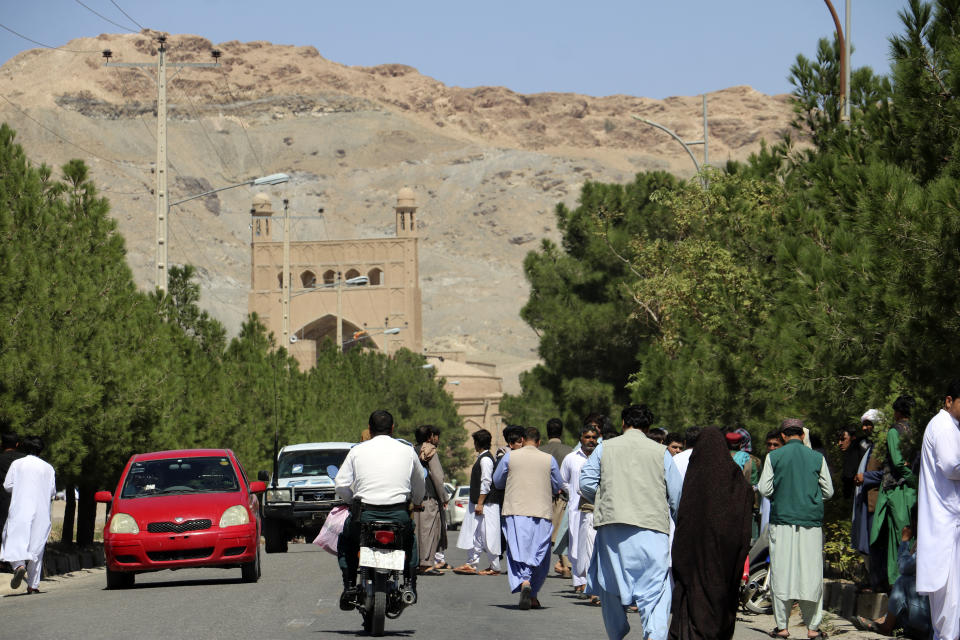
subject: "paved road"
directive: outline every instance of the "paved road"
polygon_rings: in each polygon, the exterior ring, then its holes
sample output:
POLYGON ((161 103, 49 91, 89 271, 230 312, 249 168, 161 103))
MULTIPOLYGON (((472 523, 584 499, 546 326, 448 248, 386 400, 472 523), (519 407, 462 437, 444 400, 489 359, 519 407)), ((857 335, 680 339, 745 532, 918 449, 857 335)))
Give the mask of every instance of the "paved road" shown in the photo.
MULTIPOLYGON (((87 571, 42 582, 40 595, 23 595, 22 587, 15 595, 5 583, 9 575, 0 573, 0 638, 70 639, 87 638, 227 639, 254 638, 259 640, 307 638, 315 639, 364 637, 357 612, 342 612, 336 607, 341 585, 335 558, 311 545, 291 545, 288 554, 263 555, 263 576, 258 584, 242 584, 239 570, 199 570, 169 571, 138 575, 135 588, 123 591, 106 591, 103 569, 87 571)), ((565 579, 550 577, 541 595, 544 610, 523 612, 516 609, 517 597, 508 592, 506 577, 458 576, 451 573, 438 577, 421 577, 419 584, 420 602, 396 620, 386 620, 387 637, 457 638, 490 640, 519 638, 588 639, 605 637, 599 609, 574 598, 565 579)), ((774 624, 769 616, 742 617, 735 637, 739 640, 758 640, 774 624)), ((463 561, 461 551, 450 553, 450 563, 463 561)), ((804 629, 795 628, 793 636, 803 638, 804 629)), ((630 638, 641 638, 638 624, 630 638)), ((843 634, 849 640, 859 634, 843 634)))

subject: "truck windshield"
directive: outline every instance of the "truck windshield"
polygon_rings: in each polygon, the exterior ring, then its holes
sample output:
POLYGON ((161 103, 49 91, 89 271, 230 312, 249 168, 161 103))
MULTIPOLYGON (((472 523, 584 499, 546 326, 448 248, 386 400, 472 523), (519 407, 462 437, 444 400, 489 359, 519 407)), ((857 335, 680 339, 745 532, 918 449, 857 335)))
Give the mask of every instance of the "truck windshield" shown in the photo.
POLYGON ((281 454, 279 461, 279 477, 327 476, 326 468, 330 465, 341 466, 348 452, 347 448, 334 450, 315 450, 293 451, 281 454))
POLYGON ((237 477, 229 458, 219 456, 215 457, 193 457, 133 462, 122 485, 121 498, 135 498, 152 496, 203 493, 235 492, 240 490, 237 477))

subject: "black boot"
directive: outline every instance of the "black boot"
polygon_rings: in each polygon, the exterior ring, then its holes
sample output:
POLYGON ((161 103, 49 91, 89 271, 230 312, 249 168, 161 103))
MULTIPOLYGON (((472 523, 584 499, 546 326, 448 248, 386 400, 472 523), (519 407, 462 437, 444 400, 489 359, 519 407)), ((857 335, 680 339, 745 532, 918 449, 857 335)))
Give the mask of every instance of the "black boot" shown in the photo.
POLYGON ((357 597, 357 585, 345 584, 344 589, 340 597, 339 604, 339 608, 344 611, 352 610, 357 597))

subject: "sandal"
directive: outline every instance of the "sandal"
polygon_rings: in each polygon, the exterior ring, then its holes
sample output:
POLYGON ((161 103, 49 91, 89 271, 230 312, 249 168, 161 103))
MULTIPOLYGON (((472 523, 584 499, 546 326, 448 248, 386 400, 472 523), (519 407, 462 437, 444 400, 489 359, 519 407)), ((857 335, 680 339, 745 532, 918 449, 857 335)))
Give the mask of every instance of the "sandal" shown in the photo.
POLYGON ((783 629, 775 628, 769 632, 768 631, 768 636, 772 638, 778 638, 783 639, 790 638, 789 631, 786 635, 782 635, 781 631, 782 632, 786 630, 783 629))
POLYGON ((828 634, 825 632, 821 630, 817 630, 817 635, 813 636, 808 636, 808 640, 817 640, 824 639, 828 638, 828 634))
POLYGON ((485 569, 478 572, 479 575, 488 576, 500 575, 500 572, 491 568, 487 568, 489 569, 485 569))
POLYGON ((432 568, 421 568, 417 571, 418 575, 433 576, 437 576, 444 575, 444 573, 431 567, 432 568))
POLYGON ((877 632, 877 626, 875 622, 869 618, 865 618, 861 616, 856 616, 852 621, 855 627, 860 630, 877 632))
POLYGON ((599 597, 597 596, 589 596, 589 600, 588 604, 589 604, 593 606, 601 606, 601 601, 599 597))
POLYGON ((469 565, 463 565, 452 570, 454 573, 460 575, 478 575, 477 569, 469 565))

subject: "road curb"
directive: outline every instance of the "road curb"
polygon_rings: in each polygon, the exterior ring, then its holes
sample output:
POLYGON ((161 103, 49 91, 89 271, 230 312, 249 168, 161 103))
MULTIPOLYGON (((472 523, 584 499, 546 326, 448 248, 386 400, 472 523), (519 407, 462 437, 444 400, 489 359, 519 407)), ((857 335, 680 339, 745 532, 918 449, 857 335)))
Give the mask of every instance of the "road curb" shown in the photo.
POLYGON ((824 580, 824 591, 823 600, 825 609, 849 620, 859 615, 866 618, 873 619, 881 618, 887 609, 887 593, 858 593, 856 584, 847 580, 829 580, 824 580))
MULTIPOLYGON (((84 569, 90 569, 105 566, 105 561, 102 543, 95 543, 82 547, 57 543, 50 543, 45 547, 43 562, 42 579, 75 572, 84 569)), ((12 573, 11 567, 4 567, 3 572, 12 573)))

